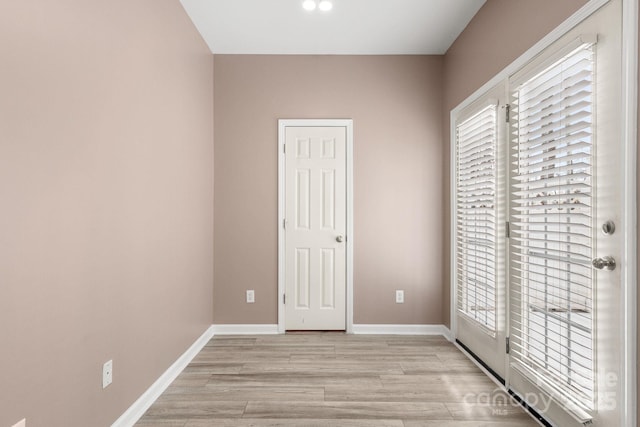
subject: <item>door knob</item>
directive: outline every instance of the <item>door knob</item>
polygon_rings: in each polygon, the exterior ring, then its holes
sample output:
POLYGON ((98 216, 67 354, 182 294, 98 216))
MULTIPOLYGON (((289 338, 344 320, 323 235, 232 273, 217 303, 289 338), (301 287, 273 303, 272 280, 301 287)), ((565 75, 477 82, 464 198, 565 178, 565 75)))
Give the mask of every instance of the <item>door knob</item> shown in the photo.
POLYGON ((615 224, 613 221, 609 220, 602 225, 602 229, 603 233, 607 235, 611 235, 614 234, 616 227, 615 229, 615 224))
POLYGON ((602 258, 597 258, 592 261, 593 266, 598 269, 611 271, 615 269, 616 267, 616 262, 614 258, 610 256, 606 256, 602 258))
POLYGON ((336 241, 339 243, 343 242, 344 238, 342 235, 340 235, 336 237, 336 241))

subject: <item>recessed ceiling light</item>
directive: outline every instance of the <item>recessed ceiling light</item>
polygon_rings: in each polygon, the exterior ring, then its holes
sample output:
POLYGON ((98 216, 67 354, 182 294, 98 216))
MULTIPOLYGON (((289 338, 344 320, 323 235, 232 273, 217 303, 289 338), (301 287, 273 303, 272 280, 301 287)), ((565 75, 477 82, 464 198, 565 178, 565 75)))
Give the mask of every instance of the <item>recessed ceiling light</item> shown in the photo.
POLYGON ((316 9, 316 1, 314 0, 304 0, 304 1, 302 5, 304 9, 308 11, 312 11, 316 9))
POLYGON ((327 11, 331 10, 333 6, 331 1, 327 0, 321 0, 318 6, 321 11, 327 11))

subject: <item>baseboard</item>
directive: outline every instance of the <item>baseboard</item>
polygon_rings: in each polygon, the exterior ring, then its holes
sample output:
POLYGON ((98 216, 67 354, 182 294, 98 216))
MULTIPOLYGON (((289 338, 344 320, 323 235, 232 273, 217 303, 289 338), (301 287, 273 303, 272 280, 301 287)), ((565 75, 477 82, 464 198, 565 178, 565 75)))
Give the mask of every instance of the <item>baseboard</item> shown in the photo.
POLYGON ((187 350, 187 351, 178 358, 127 410, 113 423, 111 427, 131 427, 140 419, 147 410, 159 397, 209 341, 214 336, 214 327, 210 326, 187 350))
POLYGON ((215 324, 212 326, 214 335, 261 335, 278 334, 278 324, 215 324))
POLYGON ((401 324, 396 325, 388 324, 353 324, 353 334, 370 334, 393 335, 441 335, 451 341, 451 334, 448 328, 443 325, 423 325, 401 324))
MULTIPOLYGON (((353 334, 409 335, 442 335, 450 341, 453 339, 450 331, 445 325, 412 325, 402 324, 398 325, 382 324, 353 324, 353 334)), ((255 335, 278 334, 278 324, 215 324, 212 326, 214 335, 255 335)))

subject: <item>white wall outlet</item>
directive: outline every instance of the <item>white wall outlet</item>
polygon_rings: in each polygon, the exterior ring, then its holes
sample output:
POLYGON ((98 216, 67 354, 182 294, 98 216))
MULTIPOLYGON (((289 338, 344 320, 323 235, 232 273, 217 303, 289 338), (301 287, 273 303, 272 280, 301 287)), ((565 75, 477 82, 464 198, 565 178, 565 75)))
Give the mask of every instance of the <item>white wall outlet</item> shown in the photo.
POLYGON ((113 377, 113 362, 114 361, 110 360, 103 364, 103 378, 102 376, 103 382, 102 380, 103 389, 110 385, 112 383, 113 377))
POLYGON ((20 421, 12 426, 13 427, 26 427, 26 419, 24 419, 20 421))
POLYGON ((400 304, 403 303, 404 303, 404 291, 402 290, 396 290, 396 300, 395 302, 400 304))
POLYGON ((254 303, 255 301, 255 291, 253 290, 247 290, 246 293, 246 303, 254 303))

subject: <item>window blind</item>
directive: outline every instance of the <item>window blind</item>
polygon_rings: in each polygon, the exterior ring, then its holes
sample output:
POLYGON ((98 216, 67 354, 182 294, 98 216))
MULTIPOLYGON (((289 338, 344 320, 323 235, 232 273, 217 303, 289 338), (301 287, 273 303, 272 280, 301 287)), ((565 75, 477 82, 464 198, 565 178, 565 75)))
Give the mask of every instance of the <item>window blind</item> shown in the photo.
POLYGON ((511 350, 516 366, 539 384, 544 384, 565 406, 574 407, 573 413, 592 410, 594 406, 594 321, 592 259, 592 232, 593 202, 592 173, 593 162, 594 52, 593 45, 583 45, 532 77, 516 85, 511 94, 513 116, 511 122, 514 156, 511 190, 512 209, 511 216, 511 350))
POLYGON ((456 126, 457 180, 456 184, 457 222, 456 260, 457 270, 457 309, 491 333, 496 332, 496 189, 497 183, 496 168, 497 130, 496 105, 489 105, 456 126))

